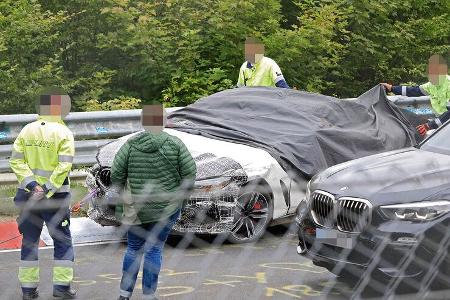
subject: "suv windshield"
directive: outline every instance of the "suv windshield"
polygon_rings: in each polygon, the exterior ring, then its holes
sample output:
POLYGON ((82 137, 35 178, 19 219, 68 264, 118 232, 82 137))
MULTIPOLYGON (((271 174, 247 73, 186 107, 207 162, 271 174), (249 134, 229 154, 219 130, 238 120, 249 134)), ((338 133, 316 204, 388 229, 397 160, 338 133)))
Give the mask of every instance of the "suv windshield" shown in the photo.
POLYGON ((424 143, 421 145, 420 149, 427 151, 429 151, 443 154, 450 155, 450 125, 449 127, 448 124, 442 128, 431 137, 424 143))

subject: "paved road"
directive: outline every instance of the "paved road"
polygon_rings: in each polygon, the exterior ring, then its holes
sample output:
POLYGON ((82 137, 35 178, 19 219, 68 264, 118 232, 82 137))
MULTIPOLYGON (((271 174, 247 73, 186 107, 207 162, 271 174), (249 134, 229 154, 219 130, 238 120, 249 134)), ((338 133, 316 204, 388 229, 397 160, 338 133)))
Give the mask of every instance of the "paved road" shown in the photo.
MULTIPOLYGON (((163 267, 157 292, 159 299, 314 299, 351 299, 352 287, 338 280, 325 269, 313 266, 308 260, 295 253, 296 236, 281 227, 274 227, 258 243, 254 244, 234 245, 226 243, 221 245, 213 238, 198 237, 192 238, 170 237, 165 249, 163 267)), ((116 299, 121 273, 121 263, 125 245, 120 243, 83 246, 76 247, 76 275, 75 286, 79 291, 79 299, 116 299)), ((19 286, 16 280, 19 257, 19 251, 18 252, 0 253, 0 299, 21 299, 18 294, 19 286)), ((41 249, 40 253, 41 275, 41 299, 51 299, 51 283, 52 249, 41 249)), ((141 286, 139 282, 132 299, 141 299, 141 286)), ((364 297, 380 297, 370 292, 364 297)), ((445 299, 444 295, 434 299, 445 299)))

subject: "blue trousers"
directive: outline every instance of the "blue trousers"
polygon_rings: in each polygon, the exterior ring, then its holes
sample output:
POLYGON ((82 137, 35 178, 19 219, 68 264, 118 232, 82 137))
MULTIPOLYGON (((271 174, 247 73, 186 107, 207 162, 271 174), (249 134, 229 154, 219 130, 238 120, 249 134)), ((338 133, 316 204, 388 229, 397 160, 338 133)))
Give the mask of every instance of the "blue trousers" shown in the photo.
POLYGON ((167 219, 156 223, 149 223, 140 225, 130 226, 128 233, 128 244, 123 263, 123 273, 120 285, 120 295, 124 297, 131 297, 137 278, 143 256, 144 256, 142 284, 143 288, 144 299, 153 299, 158 283, 158 276, 161 268, 162 258, 162 251, 168 236, 180 214, 179 210, 167 219))
MULTIPOLYGON (((21 260, 23 264, 31 264, 38 261, 38 250, 40 237, 44 222, 47 226, 49 233, 53 240, 54 244, 54 259, 56 265, 61 264, 65 265, 73 263, 74 259, 74 254, 70 229, 70 212, 69 207, 62 207, 58 209, 30 210, 22 210, 22 211, 17 221, 19 230, 23 237, 21 251, 21 260)), ((64 290, 68 288, 67 283, 63 284, 54 281, 54 289, 64 290)), ((35 287, 21 285, 24 292, 35 289, 35 287)))

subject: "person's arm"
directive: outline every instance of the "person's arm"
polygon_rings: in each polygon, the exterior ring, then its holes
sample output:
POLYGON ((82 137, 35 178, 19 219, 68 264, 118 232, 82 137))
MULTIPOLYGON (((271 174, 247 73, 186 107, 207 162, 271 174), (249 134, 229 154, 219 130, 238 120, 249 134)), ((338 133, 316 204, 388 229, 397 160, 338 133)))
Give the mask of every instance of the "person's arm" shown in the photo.
POLYGON ((31 191, 38 186, 38 184, 35 178, 33 173, 30 168, 27 164, 25 160, 23 141, 23 129, 19 134, 15 141, 13 145, 13 149, 11 157, 9 161, 10 166, 16 176, 19 183, 19 188, 26 189, 31 191))
POLYGON ((239 69, 239 74, 238 81, 236 85, 236 87, 242 87, 246 85, 245 79, 245 75, 243 67, 241 65, 240 71, 239 69))
POLYGON ((272 68, 271 72, 272 74, 272 79, 276 87, 281 88, 290 88, 285 80, 284 76, 283 75, 279 66, 274 62, 272 68))
POLYGON ((385 83, 382 83, 382 84, 388 92, 392 92, 396 95, 400 95, 404 96, 413 97, 427 96, 428 94, 423 87, 423 85, 419 86, 401 86, 403 85, 396 86, 385 83))
POLYGON ((429 119, 427 123, 426 123, 429 127, 431 129, 436 129, 441 126, 447 121, 450 119, 450 111, 447 111, 445 112, 439 116, 433 119, 429 119))
POLYGON ((123 208, 122 204, 120 200, 121 194, 126 184, 128 175, 128 161, 130 145, 127 141, 119 150, 115 156, 113 162, 111 169, 111 186, 108 190, 105 196, 105 200, 103 204, 109 206, 115 207, 115 213, 116 217, 120 219, 123 212, 123 208))
POLYGON ((450 119, 450 111, 447 111, 442 114, 436 118, 430 119, 429 118, 428 122, 417 126, 416 129, 421 136, 425 136, 427 132, 428 131, 432 129, 436 129, 441 126, 447 121, 450 119))
POLYGON ((128 175, 128 160, 130 145, 127 141, 119 150, 115 156, 113 162, 111 169, 111 184, 119 190, 123 189, 125 187, 128 175))
POLYGON ((179 141, 179 148, 178 163, 180 175, 182 181, 181 182, 180 190, 188 195, 192 190, 194 185, 197 171, 195 162, 191 155, 189 151, 186 147, 183 142, 179 141))
POLYGON ((47 198, 49 198, 62 186, 68 175, 71 169, 75 153, 74 139, 73 134, 69 131, 65 139, 60 142, 58 150, 58 164, 54 170, 48 181, 44 184, 43 188, 47 198))

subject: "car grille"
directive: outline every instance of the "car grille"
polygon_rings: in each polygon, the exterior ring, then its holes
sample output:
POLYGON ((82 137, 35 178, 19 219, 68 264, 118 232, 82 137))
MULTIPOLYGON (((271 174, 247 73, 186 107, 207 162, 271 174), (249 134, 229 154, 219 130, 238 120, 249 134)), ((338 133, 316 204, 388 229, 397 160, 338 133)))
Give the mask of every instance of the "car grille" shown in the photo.
POLYGON ((338 229, 342 231, 353 232, 361 232, 364 228, 370 221, 371 211, 371 206, 369 202, 363 199, 347 198, 340 198, 337 203, 338 207, 337 221, 337 225, 338 229))
POLYGON ((331 227, 333 225, 329 223, 333 220, 334 196, 328 193, 320 191, 317 191, 312 194, 312 198, 311 209, 314 220, 317 224, 327 227, 331 227))
POLYGON ((111 172, 110 168, 102 168, 102 169, 98 171, 97 178, 97 180, 99 180, 102 186, 107 187, 109 187, 111 184, 111 172))
POLYGON ((372 207, 369 201, 357 198, 343 197, 336 200, 333 195, 322 191, 316 191, 312 194, 311 211, 314 221, 319 225, 330 228, 336 228, 341 231, 348 232, 360 232, 370 223, 371 219, 372 207))

